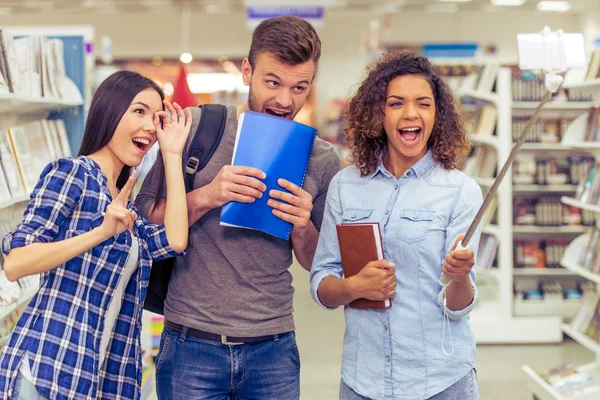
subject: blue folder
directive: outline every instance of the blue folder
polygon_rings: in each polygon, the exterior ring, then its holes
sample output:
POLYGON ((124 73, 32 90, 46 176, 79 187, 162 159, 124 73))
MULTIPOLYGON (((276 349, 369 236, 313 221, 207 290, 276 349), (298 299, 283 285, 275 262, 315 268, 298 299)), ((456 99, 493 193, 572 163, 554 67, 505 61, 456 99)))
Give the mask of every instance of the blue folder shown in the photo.
POLYGON ((221 213, 220 225, 258 230, 288 241, 293 225, 273 215, 273 208, 266 203, 270 199, 269 190, 287 191, 278 185, 278 179, 284 179, 302 187, 308 167, 316 134, 316 129, 293 121, 261 113, 247 111, 240 116, 232 165, 253 167, 265 172, 266 178, 263 182, 266 186, 266 190, 261 198, 252 203, 230 202, 223 206, 221 213))

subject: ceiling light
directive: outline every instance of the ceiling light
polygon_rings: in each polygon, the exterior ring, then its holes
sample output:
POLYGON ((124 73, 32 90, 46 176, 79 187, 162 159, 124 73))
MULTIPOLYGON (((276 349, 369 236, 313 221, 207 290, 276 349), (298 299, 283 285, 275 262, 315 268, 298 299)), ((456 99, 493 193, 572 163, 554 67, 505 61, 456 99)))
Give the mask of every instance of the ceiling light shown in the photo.
POLYGON ((540 11, 546 11, 565 12, 567 11, 572 7, 568 1, 541 1, 537 3, 537 9, 540 11))
POLYGON ((191 62, 193 58, 193 56, 189 53, 185 52, 180 55, 180 61, 185 64, 187 64, 191 62))
POLYGON ((491 0, 491 4, 495 6, 520 6, 524 4, 526 0, 491 0))

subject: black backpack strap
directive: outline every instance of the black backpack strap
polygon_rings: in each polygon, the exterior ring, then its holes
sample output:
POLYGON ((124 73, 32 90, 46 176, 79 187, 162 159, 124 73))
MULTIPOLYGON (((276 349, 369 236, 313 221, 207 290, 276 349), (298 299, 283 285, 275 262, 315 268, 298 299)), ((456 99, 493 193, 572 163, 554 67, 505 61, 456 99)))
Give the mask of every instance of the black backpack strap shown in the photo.
POLYGON ((199 105, 202 111, 198 127, 189 148, 184 166, 185 170, 185 181, 186 191, 189 192, 193 189, 193 180, 196 172, 204 168, 212 156, 218 146, 223 135, 227 117, 227 106, 216 104, 199 105))

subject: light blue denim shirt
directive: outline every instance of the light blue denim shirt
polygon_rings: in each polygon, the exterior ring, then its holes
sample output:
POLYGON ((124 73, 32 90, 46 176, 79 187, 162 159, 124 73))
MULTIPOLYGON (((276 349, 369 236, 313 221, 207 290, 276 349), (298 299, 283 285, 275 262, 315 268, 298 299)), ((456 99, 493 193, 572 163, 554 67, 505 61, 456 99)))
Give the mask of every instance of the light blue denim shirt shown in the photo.
MULTIPOLYGON (((373 399, 416 400, 427 399, 451 386, 467 374, 475 365, 475 341, 468 323, 468 315, 477 299, 475 267, 469 274, 475 295, 473 302, 463 310, 454 311, 448 310, 454 351, 450 357, 441 350, 444 319, 443 290, 439 283, 442 262, 451 250, 458 236, 465 233, 482 203, 482 193, 477 183, 458 170, 446 170, 434 160, 430 151, 398 180, 381 164, 374 173, 361 178, 359 169, 354 166, 343 169, 331 181, 319 240, 310 275, 312 298, 322 306, 317 294, 320 283, 327 276, 342 277, 343 273, 336 229, 336 223, 379 221, 382 231, 385 258, 395 264, 397 281, 396 295, 392 300, 392 307, 384 311, 345 308, 346 325, 342 366, 342 377, 345 383, 360 395, 373 399)), ((481 232, 479 228, 468 245, 476 254, 481 232)), ((452 349, 446 323, 444 346, 448 353, 452 349)))

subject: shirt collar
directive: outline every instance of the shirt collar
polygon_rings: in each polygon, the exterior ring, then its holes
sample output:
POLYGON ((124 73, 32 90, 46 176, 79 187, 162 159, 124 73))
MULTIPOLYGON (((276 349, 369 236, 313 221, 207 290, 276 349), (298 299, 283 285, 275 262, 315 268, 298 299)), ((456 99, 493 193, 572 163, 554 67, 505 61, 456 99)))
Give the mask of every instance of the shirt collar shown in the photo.
MULTIPOLYGON (((408 170, 412 170, 417 178, 422 177, 426 173, 434 166, 435 162, 432 152, 429 148, 427 153, 408 170)), ((380 173, 388 177, 395 177, 384 167, 382 160, 383 152, 378 157, 379 161, 378 165, 374 171, 365 177, 366 180, 370 180, 378 174, 380 173)))
POLYGON ((414 172, 417 178, 421 177, 426 173, 434 166, 435 162, 431 149, 428 149, 427 153, 417 162, 411 168, 414 172))
POLYGON ((89 170, 96 173, 96 177, 104 183, 106 183, 107 179, 100 167, 94 160, 87 156, 79 156, 78 158, 80 159, 89 170))

